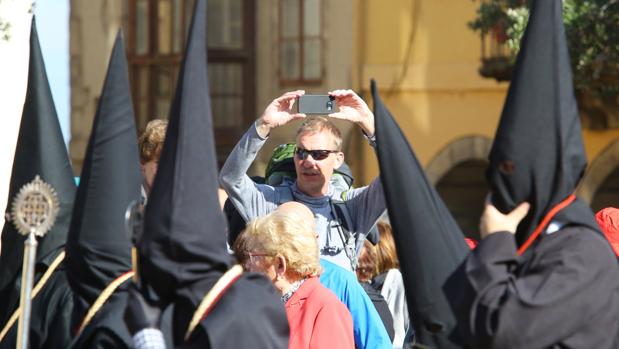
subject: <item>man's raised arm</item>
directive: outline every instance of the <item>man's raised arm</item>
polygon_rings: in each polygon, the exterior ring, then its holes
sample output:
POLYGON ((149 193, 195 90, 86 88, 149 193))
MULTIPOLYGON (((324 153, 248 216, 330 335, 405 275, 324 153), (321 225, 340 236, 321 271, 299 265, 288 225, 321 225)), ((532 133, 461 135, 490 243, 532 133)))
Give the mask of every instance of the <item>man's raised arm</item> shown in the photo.
POLYGON ((241 139, 230 154, 221 170, 220 177, 220 185, 227 193, 231 201, 238 210, 242 217, 247 221, 269 212, 276 201, 274 188, 266 185, 259 185, 253 182, 246 173, 270 134, 271 129, 284 125, 293 120, 303 118, 304 114, 293 113, 292 108, 297 98, 305 93, 301 90, 286 93, 272 101, 261 116, 250 128, 241 139))
MULTIPOLYGON (((369 186, 351 190, 347 194, 345 198, 358 231, 366 235, 386 209, 384 194, 380 178, 376 178, 369 186)), ((336 90, 329 93, 330 95, 335 97, 339 109, 338 113, 329 114, 330 117, 351 121, 359 126, 369 141, 370 145, 375 146, 375 139, 374 134, 375 130, 374 115, 365 102, 365 101, 351 90, 336 90)))

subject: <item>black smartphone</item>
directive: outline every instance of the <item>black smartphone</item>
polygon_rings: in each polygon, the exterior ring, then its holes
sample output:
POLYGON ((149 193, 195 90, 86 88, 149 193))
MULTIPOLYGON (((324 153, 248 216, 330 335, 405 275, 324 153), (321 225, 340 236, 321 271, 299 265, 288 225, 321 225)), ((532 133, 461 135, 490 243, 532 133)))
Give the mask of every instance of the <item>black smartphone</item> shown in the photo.
POLYGON ((327 115, 336 112, 337 105, 334 97, 327 95, 304 95, 299 97, 298 102, 298 112, 311 115, 327 115))

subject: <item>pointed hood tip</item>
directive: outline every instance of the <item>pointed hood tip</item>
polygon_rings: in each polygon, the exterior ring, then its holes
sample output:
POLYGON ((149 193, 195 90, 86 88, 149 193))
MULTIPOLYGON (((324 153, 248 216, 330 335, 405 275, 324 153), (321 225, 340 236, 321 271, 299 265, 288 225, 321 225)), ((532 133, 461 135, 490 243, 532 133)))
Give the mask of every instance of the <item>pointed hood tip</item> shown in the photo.
POLYGON ((204 297, 200 290, 203 281, 222 274, 232 263, 232 258, 227 254, 226 245, 225 219, 220 207, 217 194, 218 175, 208 83, 206 61, 206 1, 196 1, 184 56, 170 113, 167 132, 157 174, 145 213, 145 231, 140 245, 141 265, 140 274, 158 275, 157 279, 146 280, 161 297, 170 301, 175 295, 193 293, 190 297, 204 297), (194 151, 198 146, 205 151, 194 151), (198 213, 196 207, 202 208, 198 213))
MULTIPOLYGON (((521 246, 549 210, 573 193, 582 175, 587 163, 577 107, 574 95, 569 53, 563 24, 561 0, 532 1, 529 21, 522 40, 513 75, 490 154, 487 175, 491 189, 493 204, 504 213, 511 211, 523 201, 531 202, 531 211, 519 226, 515 237, 521 246), (564 125, 578 125, 569 128, 564 125)), ((576 217, 563 217, 570 221, 576 217)))
POLYGON ((140 171, 135 122, 123 42, 122 37, 117 35, 110 57, 107 71, 94 120, 82 170, 80 185, 77 192, 67 246, 67 274, 75 294, 92 303, 102 290, 101 285, 107 285, 119 275, 131 269, 131 244, 125 230, 124 213, 129 203, 140 198, 140 189, 142 178, 140 171))
MULTIPOLYGON (((37 263, 49 265, 66 241, 75 191, 75 184, 71 165, 58 119, 46 73, 37 33, 35 16, 33 16, 29 41, 30 50, 27 88, 14 158, 9 189, 8 206, 24 184, 32 181, 37 174, 56 191, 61 205, 54 225, 45 237, 40 240, 37 250, 37 263)), ((11 222, 5 221, 2 233, 2 252, 0 256, 0 290, 4 288, 17 278, 22 265, 24 236, 19 235, 11 222)))
POLYGON ((443 287, 469 251, 460 229, 433 186, 429 183, 421 166, 407 140, 388 109, 381 101, 376 84, 372 80, 371 85, 374 101, 377 142, 377 152, 382 183, 393 229, 393 233, 404 282, 411 320, 419 336, 418 341, 431 347, 452 348, 458 347, 449 336, 456 325, 455 317, 443 287), (434 333, 424 330, 421 325, 439 323, 446 330, 434 333), (403 198, 414 198, 414 200, 403 200, 403 198))

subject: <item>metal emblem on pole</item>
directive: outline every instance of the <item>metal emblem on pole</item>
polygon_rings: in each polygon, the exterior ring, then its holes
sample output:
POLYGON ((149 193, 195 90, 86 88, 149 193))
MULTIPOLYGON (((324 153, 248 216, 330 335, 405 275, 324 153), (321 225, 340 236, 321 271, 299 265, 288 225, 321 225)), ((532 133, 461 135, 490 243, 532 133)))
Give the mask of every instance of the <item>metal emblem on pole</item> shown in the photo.
POLYGON ((24 252, 22 272, 22 281, 20 297, 20 303, 21 315, 19 319, 18 328, 17 349, 28 349, 28 341, 31 312, 31 294, 34 281, 34 267, 36 262, 37 242, 36 237, 42 237, 52 228, 59 209, 59 202, 54 188, 45 182, 37 175, 34 180, 24 185, 14 199, 11 206, 11 213, 10 218, 19 233, 28 237, 24 243, 24 252))

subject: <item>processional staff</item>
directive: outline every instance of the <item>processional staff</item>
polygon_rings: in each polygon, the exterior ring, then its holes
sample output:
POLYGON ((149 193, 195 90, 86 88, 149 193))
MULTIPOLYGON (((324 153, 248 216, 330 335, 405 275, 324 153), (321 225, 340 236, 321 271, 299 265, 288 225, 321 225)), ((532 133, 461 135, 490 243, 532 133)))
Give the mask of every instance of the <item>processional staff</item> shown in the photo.
POLYGON ((22 272, 22 282, 20 294, 20 315, 18 325, 17 349, 27 349, 28 345, 31 311, 31 301, 34 278, 34 268, 36 263, 37 237, 42 237, 52 228, 59 210, 59 202, 54 188, 45 182, 37 175, 34 180, 24 185, 15 197, 12 202, 10 219, 20 234, 28 236, 24 243, 24 252, 22 272))

